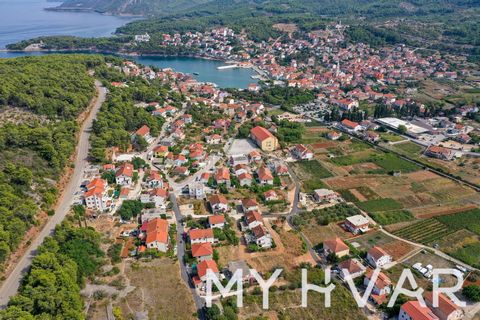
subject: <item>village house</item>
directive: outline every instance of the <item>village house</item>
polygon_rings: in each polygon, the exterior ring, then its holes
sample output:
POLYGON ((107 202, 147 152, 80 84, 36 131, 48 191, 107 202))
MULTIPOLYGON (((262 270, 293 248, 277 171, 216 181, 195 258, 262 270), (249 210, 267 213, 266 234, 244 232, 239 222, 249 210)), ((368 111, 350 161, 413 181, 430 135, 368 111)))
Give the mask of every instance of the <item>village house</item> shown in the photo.
POLYGON ((153 138, 150 134, 150 129, 148 126, 144 125, 138 129, 133 135, 132 137, 133 139, 137 139, 139 137, 144 138, 147 143, 151 143, 153 139, 153 138))
POLYGON ((125 163, 120 166, 116 172, 116 184, 118 185, 125 186, 129 186, 132 184, 133 180, 133 165, 129 163, 125 163))
POLYGON ((146 243, 147 248, 151 249, 155 249, 162 252, 167 252, 168 248, 169 241, 168 236, 168 230, 169 228, 168 221, 160 218, 156 218, 145 223, 145 227, 143 228, 146 232, 145 245, 146 243))
POLYGON ((218 267, 215 261, 213 260, 202 260, 197 266, 197 271, 198 279, 204 284, 207 280, 207 270, 209 269, 218 277, 220 276, 219 272, 218 267))
POLYGON ((242 282, 247 283, 251 283, 249 282, 254 281, 254 276, 251 274, 250 269, 246 262, 243 260, 237 260, 233 261, 229 261, 228 264, 228 275, 230 278, 234 275, 237 270, 242 270, 242 282))
POLYGON ((149 174, 146 179, 146 186, 149 188, 154 188, 158 187, 162 188, 164 187, 164 183, 162 178, 159 172, 153 170, 149 172, 149 174))
POLYGON ((277 201, 279 198, 277 194, 274 190, 269 190, 263 193, 263 198, 264 196, 265 201, 269 202, 270 201, 277 201))
POLYGON ((392 257, 386 253, 383 249, 377 246, 373 246, 367 253, 367 257, 366 258, 369 264, 375 268, 381 268, 387 265, 392 262, 392 257))
POLYGON ((200 177, 198 181, 203 184, 205 185, 209 182, 211 175, 209 172, 203 172, 200 177))
POLYGON ((433 312, 430 308, 421 306, 419 302, 415 300, 416 301, 409 301, 405 303, 401 306, 400 311, 398 317, 399 320, 440 320, 433 312))
MULTIPOLYGON (((386 275, 382 272, 378 273, 378 277, 375 282, 371 293, 379 296, 391 294, 392 290, 392 283, 388 276, 386 275)), ((368 269, 365 276, 364 281, 364 285, 367 287, 372 280, 372 278, 374 271, 375 270, 370 269, 368 269)))
POLYGON ((333 253, 334 254, 339 258, 349 255, 349 248, 343 241, 343 240, 338 237, 335 238, 326 240, 323 243, 323 250, 325 255, 327 256, 333 253))
POLYGON ((250 168, 245 164, 236 164, 233 169, 234 173, 237 177, 242 174, 244 173, 248 173, 250 172, 250 168))
POLYGON ((249 161, 247 156, 243 154, 238 154, 230 156, 229 160, 229 164, 232 166, 242 165, 246 165, 249 164, 249 161))
POLYGON ((347 119, 343 119, 340 124, 342 128, 350 132, 357 132, 361 130, 362 130, 362 128, 359 123, 351 121, 347 119))
POLYGON ((263 166, 258 169, 257 174, 259 184, 264 185, 273 185, 274 181, 274 178, 272 172, 267 167, 263 166))
POLYGON ((213 229, 209 228, 207 229, 191 229, 189 232, 189 236, 191 244, 202 243, 208 243, 206 242, 213 244, 215 240, 214 237, 213 233, 213 229))
POLYGON ((220 194, 211 195, 208 201, 211 209, 214 214, 223 213, 229 211, 228 201, 227 201, 226 197, 220 194))
POLYGON ((289 171, 287 166, 282 164, 280 164, 275 167, 275 171, 278 176, 285 176, 289 175, 289 171))
POLYGON ((207 260, 211 260, 213 257, 213 249, 211 243, 198 243, 196 244, 192 244, 191 247, 192 256, 198 260, 199 262, 207 260))
POLYGON ((188 114, 185 114, 181 115, 181 120, 183 120, 185 124, 190 124, 193 122, 193 118, 192 115, 188 114))
POLYGON ((251 174, 249 173, 240 173, 242 174, 238 175, 238 178, 240 186, 250 186, 252 183, 253 178, 251 174))
POLYGON ((218 186, 220 184, 224 184, 228 187, 230 187, 230 173, 228 169, 226 168, 218 168, 215 174, 215 180, 218 186))
POLYGON ((267 231, 263 225, 257 225, 251 229, 253 235, 255 239, 255 242, 259 247, 264 248, 270 248, 272 245, 272 240, 271 236, 267 231))
POLYGON ((258 203, 255 199, 247 198, 246 199, 242 199, 242 207, 244 212, 254 211, 259 209, 258 203))
POLYGON ((250 229, 250 230, 259 225, 263 225, 263 220, 261 214, 257 211, 250 211, 246 213, 245 214, 245 221, 248 229, 250 229))
POLYGON ((163 206, 166 202, 168 195, 168 190, 161 188, 155 188, 152 190, 141 193, 140 197, 140 201, 143 203, 152 203, 156 206, 154 207, 159 207, 163 206))
POLYGON ((315 189, 313 195, 313 199, 318 203, 326 201, 333 201, 339 199, 339 194, 336 192, 332 190, 326 189, 315 189))
POLYGON ((87 191, 84 193, 84 197, 85 203, 87 208, 93 210, 104 211, 108 209, 112 199, 108 196, 107 187, 108 184, 106 180, 96 178, 91 181, 86 187, 87 191))
POLYGON ((293 147, 292 149, 292 153, 294 157, 300 160, 309 160, 313 159, 314 153, 305 146, 302 144, 298 144, 293 147))
POLYGON ((378 133, 371 131, 367 131, 366 133, 365 131, 364 137, 366 140, 372 143, 375 143, 379 141, 380 139, 380 135, 378 133))
POLYGON ((366 270, 366 267, 361 264, 358 260, 354 259, 347 259, 339 264, 340 274, 341 279, 345 279, 348 273, 344 271, 347 270, 352 279, 354 279, 363 275, 366 270))
POLYGON ((464 314, 461 308, 460 308, 447 297, 443 293, 439 293, 438 300, 438 307, 433 307, 433 295, 431 291, 425 293, 425 301, 427 305, 437 317, 441 320, 459 320, 463 318, 464 314))
POLYGON ((215 134, 207 136, 205 138, 206 143, 209 144, 213 145, 220 144, 222 141, 222 137, 218 134, 215 134))
POLYGON ((192 183, 188 184, 188 193, 190 198, 197 199, 204 199, 205 197, 205 190, 204 184, 200 182, 195 182, 197 183, 192 183))
POLYGON ((225 225, 225 217, 222 215, 215 215, 213 216, 209 216, 208 219, 208 223, 210 228, 218 228, 222 229, 225 225))
POLYGON ((331 131, 327 134, 327 138, 331 140, 338 140, 342 135, 342 133, 341 132, 331 131))
POLYGON ((250 132, 250 138, 257 144, 260 149, 264 151, 269 152, 276 150, 279 146, 278 140, 271 132, 264 128, 260 126, 259 126, 252 128, 250 132))
POLYGON ((454 151, 451 150, 447 148, 438 146, 429 146, 425 152, 425 155, 443 160, 449 161, 453 159, 455 154, 454 151))
POLYGON ((173 173, 180 176, 188 176, 190 173, 190 171, 188 167, 182 166, 178 166, 173 169, 173 173))
POLYGON ((262 158, 260 153, 256 150, 253 150, 248 154, 248 158, 250 163, 255 162, 261 161, 262 158))
POLYGON ((347 229, 354 234, 363 233, 367 232, 369 230, 369 226, 370 222, 367 218, 360 214, 349 217, 347 217, 344 224, 347 229))

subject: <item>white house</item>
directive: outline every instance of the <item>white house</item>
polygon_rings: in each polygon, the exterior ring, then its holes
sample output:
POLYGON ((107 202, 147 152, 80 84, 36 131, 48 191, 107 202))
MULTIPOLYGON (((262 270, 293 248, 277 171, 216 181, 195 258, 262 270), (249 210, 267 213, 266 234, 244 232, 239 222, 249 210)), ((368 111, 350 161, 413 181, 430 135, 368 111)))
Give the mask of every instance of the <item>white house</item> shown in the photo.
POLYGON ((200 243, 211 243, 213 244, 215 240, 214 237, 213 233, 213 229, 209 228, 210 229, 192 229, 189 231, 189 235, 191 243, 191 244, 200 243))
POLYGON ((219 213, 223 213, 229 211, 228 201, 227 200, 224 195, 216 194, 210 197, 208 201, 212 210, 213 214, 219 213))
POLYGON ((373 246, 367 253, 367 257, 366 258, 369 264, 375 268, 381 268, 388 264, 392 262, 392 257, 386 253, 383 249, 377 246, 373 246))
POLYGON ((149 221, 144 224, 143 228, 146 232, 146 238, 145 243, 147 247, 151 249, 156 249, 162 252, 167 252, 168 248, 169 239, 168 238, 168 227, 169 229, 168 221, 160 218, 156 218, 149 221))
POLYGON ((222 215, 215 215, 213 216, 209 216, 208 219, 208 223, 211 229, 212 228, 218 228, 222 229, 225 225, 225 217, 222 215))
POLYGON ((270 248, 272 245, 272 240, 271 236, 263 226, 264 225, 258 225, 250 230, 252 230, 253 237, 254 236, 255 237, 255 241, 258 246, 262 248, 270 248))
POLYGON ((295 157, 300 160, 309 160, 313 159, 314 155, 314 153, 305 146, 302 144, 297 144, 296 146, 292 148, 292 153, 294 156, 295 157))
MULTIPOLYGON (((391 293, 392 291, 392 283, 390 279, 384 273, 380 272, 375 282, 372 290, 372 294, 380 296, 383 295, 387 295, 391 293)), ((371 281, 372 281, 373 271, 372 269, 368 269, 364 279, 364 286, 368 286, 371 281)))
POLYGON ((129 163, 124 163, 116 172, 116 184, 118 185, 125 186, 129 186, 132 184, 133 180, 133 165, 129 163))

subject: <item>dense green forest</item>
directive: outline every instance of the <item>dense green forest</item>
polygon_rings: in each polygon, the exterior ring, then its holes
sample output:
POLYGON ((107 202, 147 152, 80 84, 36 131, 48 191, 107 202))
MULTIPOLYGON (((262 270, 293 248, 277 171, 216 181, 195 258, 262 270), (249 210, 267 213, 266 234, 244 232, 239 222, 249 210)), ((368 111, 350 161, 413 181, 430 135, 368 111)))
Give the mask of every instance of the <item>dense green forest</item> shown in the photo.
MULTIPOLYGON (((149 81, 139 78, 130 78, 127 80, 121 73, 110 70, 103 70, 106 72, 98 71, 100 76, 101 73, 103 79, 108 79, 105 83, 109 88, 110 92, 108 99, 102 106, 93 125, 93 130, 91 138, 91 146, 90 155, 93 162, 106 162, 106 149, 109 147, 118 147, 123 151, 127 150, 131 143, 131 133, 146 124, 151 130, 151 136, 157 136, 164 122, 162 117, 152 116, 150 108, 134 107, 137 102, 157 102, 161 104, 168 99, 170 104, 177 105, 182 101, 182 97, 177 94, 168 92, 170 88, 157 81, 149 81), (120 81, 127 81, 128 87, 122 88, 111 87, 109 81, 120 81)), ((146 147, 145 143, 140 144, 136 143, 135 147, 140 150, 146 147)))
POLYGON ((31 268, 24 278, 18 293, 10 299, 9 306, 4 310, 0 311, 0 319, 5 320, 21 319, 25 320, 34 319, 84 319, 84 305, 79 289, 84 285, 85 279, 94 275, 102 264, 104 254, 100 249, 100 234, 90 228, 77 228, 68 222, 64 222, 56 228, 53 236, 46 239, 43 244, 39 247, 38 252, 32 262, 31 268))
POLYGON ((9 111, 14 107, 13 116, 0 117, 0 192, 0 264, 3 264, 11 252, 17 248, 29 228, 36 223, 36 214, 39 208, 48 212, 55 201, 57 192, 55 184, 75 147, 75 135, 78 129, 76 118, 87 106, 94 95, 94 78, 88 75, 87 71, 105 62, 103 57, 88 55, 83 56, 71 55, 67 56, 51 55, 52 56, 6 59, 0 60, 0 112, 9 111))

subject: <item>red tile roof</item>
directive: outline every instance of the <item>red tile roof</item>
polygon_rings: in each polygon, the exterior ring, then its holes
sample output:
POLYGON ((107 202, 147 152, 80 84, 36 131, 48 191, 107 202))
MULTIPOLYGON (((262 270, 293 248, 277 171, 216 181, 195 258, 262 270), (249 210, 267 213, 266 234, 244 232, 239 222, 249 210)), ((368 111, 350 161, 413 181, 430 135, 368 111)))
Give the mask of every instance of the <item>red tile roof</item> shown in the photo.
POLYGON ((146 227, 146 231, 147 235, 146 239, 146 243, 150 243, 155 241, 163 243, 168 243, 168 221, 163 219, 157 218, 154 219, 149 221, 148 220, 146 227))
POLYGON ((211 255, 213 254, 213 249, 211 244, 209 243, 200 243, 198 244, 192 244, 191 249, 193 258, 194 257, 199 257, 211 255))
POLYGON ((427 307, 422 307, 418 301, 409 301, 402 305, 401 307, 404 311, 406 313, 413 319, 411 320, 438 320, 439 318, 434 314, 433 314, 432 310, 427 307))
MULTIPOLYGON (((439 295, 438 304, 438 308, 433 309, 434 313, 438 309, 442 312, 441 313, 448 316, 449 315, 460 309, 456 304, 451 301, 448 297, 441 293, 439 295)), ((425 297, 427 304, 432 305, 433 305, 433 296, 432 292, 426 292, 425 297)))
POLYGON ((219 273, 218 268, 216 262, 213 260, 204 260, 197 265, 197 272, 199 277, 203 277, 207 275, 207 270, 210 269, 215 273, 219 273))
POLYGON ((143 137, 144 136, 150 133, 150 128, 148 126, 144 125, 136 131, 136 135, 139 135, 143 137))
POLYGON ((261 142, 268 138, 269 138, 273 137, 272 133, 271 133, 266 129, 260 126, 255 126, 257 127, 252 128, 250 132, 250 133, 254 138, 256 140, 261 142))
POLYGON ((324 247, 327 246, 329 250, 333 251, 335 253, 341 252, 342 251, 349 250, 349 248, 339 237, 335 237, 337 238, 325 240, 324 243, 324 247))
POLYGON ((218 224, 225 223, 225 217, 222 215, 215 215, 213 216, 209 216, 208 219, 209 225, 213 225, 218 224))
POLYGON ((199 239, 204 238, 213 238, 213 231, 210 227, 209 229, 193 229, 189 231, 189 235, 191 240, 199 239))

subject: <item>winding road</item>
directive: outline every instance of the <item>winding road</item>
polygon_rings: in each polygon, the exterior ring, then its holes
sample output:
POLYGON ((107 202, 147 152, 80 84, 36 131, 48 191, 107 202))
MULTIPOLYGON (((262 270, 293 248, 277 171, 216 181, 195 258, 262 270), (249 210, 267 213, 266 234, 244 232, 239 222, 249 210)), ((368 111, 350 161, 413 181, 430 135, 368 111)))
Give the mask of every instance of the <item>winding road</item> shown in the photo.
POLYGON ((107 91, 96 79, 95 84, 97 92, 97 96, 87 117, 83 123, 79 134, 74 165, 74 170, 57 203, 55 213, 48 221, 20 259, 13 270, 0 287, 0 307, 5 308, 11 296, 16 294, 25 273, 29 270, 32 260, 36 254, 38 248, 43 242, 46 237, 51 235, 58 224, 62 222, 70 210, 74 195, 81 183, 84 171, 88 165, 89 138, 92 124, 102 104, 105 100, 107 91))

